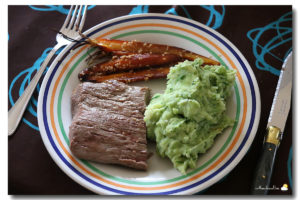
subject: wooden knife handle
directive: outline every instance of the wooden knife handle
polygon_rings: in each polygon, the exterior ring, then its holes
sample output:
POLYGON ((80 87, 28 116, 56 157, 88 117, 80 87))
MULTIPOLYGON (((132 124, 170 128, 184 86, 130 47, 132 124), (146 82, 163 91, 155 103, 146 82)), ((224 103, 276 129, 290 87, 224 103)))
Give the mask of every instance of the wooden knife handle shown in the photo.
POLYGON ((266 195, 268 192, 274 164, 276 153, 280 143, 281 139, 281 135, 280 131, 281 130, 276 127, 268 127, 267 132, 267 134, 264 142, 263 147, 258 163, 254 176, 254 179, 252 189, 252 194, 257 195, 266 195))

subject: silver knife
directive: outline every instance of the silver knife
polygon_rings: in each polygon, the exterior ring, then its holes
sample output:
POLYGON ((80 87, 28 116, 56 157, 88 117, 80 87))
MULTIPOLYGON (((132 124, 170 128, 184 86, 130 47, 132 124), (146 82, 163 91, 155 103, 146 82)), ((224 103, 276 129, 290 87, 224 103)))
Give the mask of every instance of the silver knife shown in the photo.
POLYGON ((263 150, 258 163, 254 178, 254 183, 252 187, 252 193, 257 195, 262 194, 266 194, 268 193, 272 172, 277 150, 279 146, 285 126, 286 122, 289 112, 291 103, 292 81, 292 73, 293 69, 292 64, 292 51, 285 60, 281 71, 272 105, 270 113, 268 120, 267 129, 263 146, 263 150))

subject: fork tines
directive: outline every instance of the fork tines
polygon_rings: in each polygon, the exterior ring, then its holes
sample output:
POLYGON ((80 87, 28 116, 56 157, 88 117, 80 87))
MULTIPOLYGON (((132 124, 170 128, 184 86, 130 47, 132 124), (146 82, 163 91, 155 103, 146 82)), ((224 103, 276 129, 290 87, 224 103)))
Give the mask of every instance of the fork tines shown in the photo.
POLYGON ((69 10, 68 16, 67 17, 61 29, 67 29, 75 31, 82 30, 85 21, 86 15, 86 11, 88 6, 86 5, 79 5, 81 6, 76 5, 74 9, 74 5, 72 5, 69 10), (75 20, 76 18, 76 22, 75 20))

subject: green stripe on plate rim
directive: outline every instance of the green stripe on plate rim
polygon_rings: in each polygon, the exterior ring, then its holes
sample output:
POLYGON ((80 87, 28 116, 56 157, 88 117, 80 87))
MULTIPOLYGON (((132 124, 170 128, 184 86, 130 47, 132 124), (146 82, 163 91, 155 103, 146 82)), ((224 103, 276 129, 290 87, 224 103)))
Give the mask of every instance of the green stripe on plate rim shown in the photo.
MULTIPOLYGON (((235 81, 234 88, 236 96, 237 106, 237 110, 235 119, 235 123, 229 136, 225 143, 219 151, 208 161, 199 167, 190 172, 185 175, 182 175, 178 177, 163 181, 149 182, 136 181, 124 179, 110 175, 102 171, 95 167, 89 162, 85 160, 80 160, 83 164, 96 173, 107 178, 112 180, 129 184, 138 185, 155 185, 169 183, 177 181, 191 176, 197 173, 201 170, 205 168, 218 158, 220 155, 226 148, 232 139, 238 124, 238 120, 240 115, 240 96, 236 82, 235 81)), ((91 53, 96 50, 96 48, 92 48, 82 55, 75 63, 67 74, 60 89, 57 106, 57 110, 59 126, 65 141, 69 146, 69 140, 64 128, 62 120, 61 110, 62 98, 66 84, 67 84, 68 80, 75 69, 79 64, 81 62, 91 53)), ((228 69, 224 62, 218 55, 205 45, 198 41, 184 35, 172 32, 167 31, 155 30, 142 30, 140 31, 133 31, 120 34, 111 38, 112 39, 118 39, 126 36, 138 34, 152 33, 172 35, 178 37, 188 40, 200 46, 206 50, 212 55, 223 65, 228 69)))

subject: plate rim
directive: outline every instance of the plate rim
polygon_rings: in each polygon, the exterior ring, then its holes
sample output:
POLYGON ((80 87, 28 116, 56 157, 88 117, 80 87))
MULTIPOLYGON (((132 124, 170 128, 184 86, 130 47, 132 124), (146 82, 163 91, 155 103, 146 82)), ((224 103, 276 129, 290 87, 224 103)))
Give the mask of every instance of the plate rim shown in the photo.
MULTIPOLYGON (((220 37, 233 48, 238 55, 243 61, 247 65, 251 68, 246 67, 252 79, 253 84, 254 88, 254 92, 256 96, 255 103, 256 101, 256 114, 258 117, 258 119, 255 119, 251 132, 257 132, 261 111, 261 104, 260 93, 256 78, 249 63, 248 63, 246 59, 241 52, 237 49, 235 45, 230 42, 227 38, 218 32, 211 28, 207 26, 196 21, 179 16, 175 16, 166 14, 146 13, 148 14, 141 14, 127 15, 114 18, 98 24, 85 31, 84 34, 90 34, 98 28, 105 25, 110 23, 116 21, 138 17, 149 16, 161 16, 169 18, 176 18, 185 21, 187 21, 193 24, 200 25, 204 27, 218 36, 222 36, 220 37)), ((59 163, 53 156, 53 150, 44 132, 42 135, 41 126, 45 123, 41 122, 41 114, 40 110, 43 94, 45 89, 45 85, 48 80, 50 76, 48 72, 52 72, 55 65, 62 55, 66 53, 74 43, 71 43, 65 48, 63 50, 52 63, 43 81, 39 96, 38 103, 38 122, 43 141, 45 144, 45 139, 49 145, 45 145, 52 158, 61 169, 70 177, 78 183, 87 188, 99 194, 99 188, 94 191, 94 189, 85 184, 84 185, 77 181, 69 172, 70 170, 64 168, 65 164, 61 165, 61 160, 59 163)), ((248 143, 250 138, 250 143, 242 148, 243 151, 239 153, 239 156, 234 158, 235 161, 226 167, 226 174, 221 173, 217 174, 216 177, 222 175, 220 178, 214 178, 215 181, 207 186, 206 189, 212 185, 228 174, 232 169, 236 167, 236 166, 245 155, 245 154, 250 148, 256 133, 254 134, 250 134, 247 140, 248 143)), ((106 190, 105 190, 102 194, 110 193, 106 190)), ((196 190, 191 193, 197 192, 196 187, 192 188, 196 190)), ((56 158, 58 156, 54 153, 56 158)), ((188 191, 192 191, 189 188, 188 191)))

